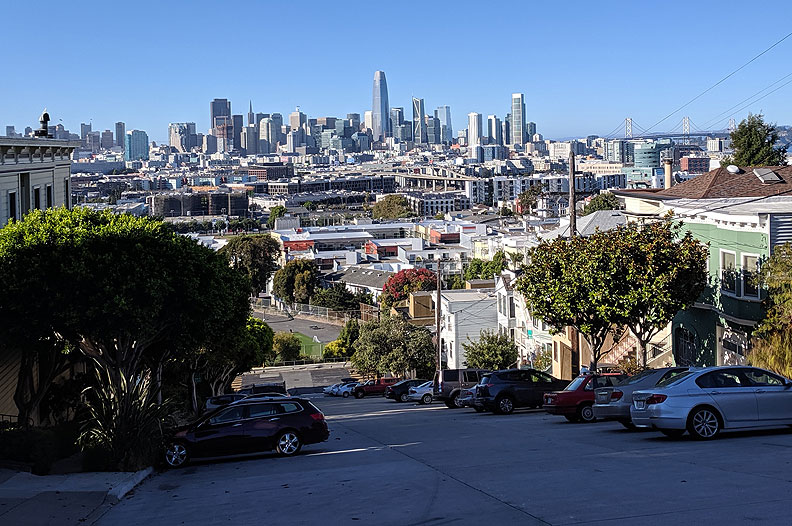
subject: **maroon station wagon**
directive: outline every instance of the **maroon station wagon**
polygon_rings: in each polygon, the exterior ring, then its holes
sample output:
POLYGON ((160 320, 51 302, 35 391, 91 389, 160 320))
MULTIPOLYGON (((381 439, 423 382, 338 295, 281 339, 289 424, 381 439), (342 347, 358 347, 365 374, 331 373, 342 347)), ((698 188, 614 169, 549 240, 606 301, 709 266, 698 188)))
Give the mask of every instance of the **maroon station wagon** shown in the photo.
POLYGON ((278 398, 274 399, 244 399, 207 413, 194 422, 180 429, 169 442, 165 452, 165 460, 170 467, 179 467, 187 463, 190 459, 250 454, 273 450, 284 456, 296 455, 303 445, 326 441, 330 434, 323 413, 310 402, 299 398, 278 398))

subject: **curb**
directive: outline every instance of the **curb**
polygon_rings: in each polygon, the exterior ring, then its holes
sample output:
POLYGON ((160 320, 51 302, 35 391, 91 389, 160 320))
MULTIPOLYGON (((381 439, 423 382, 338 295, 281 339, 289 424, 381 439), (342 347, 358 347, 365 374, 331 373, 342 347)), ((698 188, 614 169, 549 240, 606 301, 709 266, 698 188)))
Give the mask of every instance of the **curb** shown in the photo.
POLYGON ((139 484, 153 473, 153 467, 149 467, 134 473, 126 480, 117 486, 111 488, 107 493, 107 499, 114 504, 118 502, 139 484))

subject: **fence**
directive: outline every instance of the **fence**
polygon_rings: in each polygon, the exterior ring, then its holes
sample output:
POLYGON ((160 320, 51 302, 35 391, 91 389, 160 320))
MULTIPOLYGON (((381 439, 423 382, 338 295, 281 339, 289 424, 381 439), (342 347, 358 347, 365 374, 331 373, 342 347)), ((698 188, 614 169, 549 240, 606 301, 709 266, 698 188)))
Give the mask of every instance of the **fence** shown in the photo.
POLYGON ((353 318, 361 319, 361 310, 357 309, 342 311, 332 310, 328 308, 314 305, 297 303, 288 304, 273 296, 272 298, 252 298, 251 303, 253 307, 265 310, 279 311, 297 317, 303 317, 319 319, 331 323, 341 325, 353 318))

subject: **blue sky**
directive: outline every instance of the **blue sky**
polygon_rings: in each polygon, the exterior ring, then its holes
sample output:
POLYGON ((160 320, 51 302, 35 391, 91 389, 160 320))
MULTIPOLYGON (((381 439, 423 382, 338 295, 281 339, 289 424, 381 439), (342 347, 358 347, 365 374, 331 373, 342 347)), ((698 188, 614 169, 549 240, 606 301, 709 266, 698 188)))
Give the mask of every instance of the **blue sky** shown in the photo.
MULTIPOLYGON (((645 129, 790 32, 791 3, 783 0, 754 3, 724 1, 600 2, 444 2, 208 1, 70 2, 43 0, 6 2, 2 10, 3 72, 0 78, 0 125, 32 126, 45 105, 55 120, 78 134, 80 122, 92 121, 94 129, 111 129, 117 119, 148 132, 153 141, 166 139, 168 122, 195 121, 202 132, 208 128, 208 106, 212 97, 230 98, 233 113, 246 113, 250 98, 256 111, 290 113, 297 105, 312 117, 370 110, 373 75, 378 68, 386 71, 391 106, 410 108, 410 96, 424 97, 427 111, 450 104, 455 130, 466 126, 468 112, 507 114, 511 92, 525 92, 527 116, 547 138, 610 133, 628 116, 645 129)), ((792 37, 656 128, 671 129, 686 113, 697 127, 791 72, 792 37)), ((791 83, 735 115, 738 121, 751 110, 781 124, 792 124, 791 83)), ((725 116, 715 126, 726 126, 725 116)))

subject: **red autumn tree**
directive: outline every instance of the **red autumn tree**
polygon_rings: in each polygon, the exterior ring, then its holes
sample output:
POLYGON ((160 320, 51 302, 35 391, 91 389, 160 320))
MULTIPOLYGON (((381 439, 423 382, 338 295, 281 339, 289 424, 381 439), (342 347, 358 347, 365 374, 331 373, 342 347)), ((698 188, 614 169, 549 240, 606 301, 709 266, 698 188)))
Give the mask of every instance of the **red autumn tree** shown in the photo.
POLYGON ((429 270, 421 268, 422 269, 409 269, 403 270, 390 277, 383 287, 383 292, 379 298, 380 303, 383 308, 389 308, 395 303, 407 298, 410 292, 431 290, 435 288, 436 284, 436 274, 429 270))

